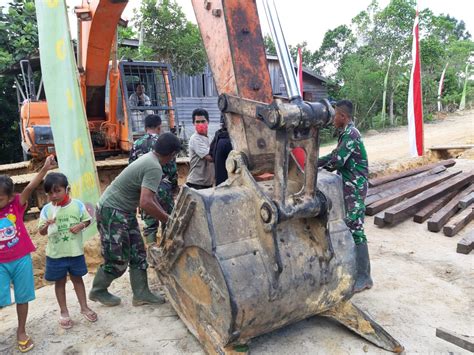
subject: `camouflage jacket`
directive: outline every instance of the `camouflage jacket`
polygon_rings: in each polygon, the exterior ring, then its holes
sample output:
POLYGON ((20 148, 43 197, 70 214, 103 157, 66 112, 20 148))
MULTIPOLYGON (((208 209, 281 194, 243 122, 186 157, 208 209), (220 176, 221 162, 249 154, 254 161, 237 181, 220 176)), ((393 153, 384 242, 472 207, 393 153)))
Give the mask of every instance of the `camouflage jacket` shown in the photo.
POLYGON ((360 133, 351 121, 346 127, 340 135, 339 135, 337 147, 329 154, 318 159, 318 167, 324 167, 331 171, 336 170, 342 176, 344 183, 348 182, 360 188, 367 184, 368 176, 368 164, 367 153, 361 137, 360 133))
MULTIPOLYGON (((147 133, 135 141, 131 150, 130 149, 129 164, 130 164, 144 154, 150 152, 153 148, 154 144, 158 138, 158 134, 151 134, 147 133)), ((174 190, 178 185, 178 178, 176 161, 173 160, 163 166, 162 167, 163 171, 163 175, 162 180, 167 180, 171 185, 174 190)))

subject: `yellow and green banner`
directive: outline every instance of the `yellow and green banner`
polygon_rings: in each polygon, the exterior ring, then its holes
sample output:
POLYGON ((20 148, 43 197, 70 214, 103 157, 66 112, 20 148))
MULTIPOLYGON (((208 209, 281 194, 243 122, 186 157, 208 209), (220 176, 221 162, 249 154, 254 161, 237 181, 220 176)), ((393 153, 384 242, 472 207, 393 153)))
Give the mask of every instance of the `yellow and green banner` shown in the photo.
MULTIPOLYGON (((60 170, 68 177, 71 189, 71 195, 85 203, 90 214, 94 217, 94 207, 100 196, 100 191, 92 146, 78 78, 78 74, 68 24, 66 5, 64 0, 35 0, 39 38, 41 68, 56 153, 60 170)), ((98 232, 95 223, 84 232, 86 240, 98 232)))

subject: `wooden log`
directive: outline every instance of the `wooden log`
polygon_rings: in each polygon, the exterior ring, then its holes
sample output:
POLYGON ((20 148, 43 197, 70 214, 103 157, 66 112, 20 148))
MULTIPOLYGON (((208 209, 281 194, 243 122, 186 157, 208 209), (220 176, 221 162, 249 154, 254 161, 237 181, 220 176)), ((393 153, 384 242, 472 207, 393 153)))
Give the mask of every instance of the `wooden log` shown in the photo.
POLYGON ((375 214, 374 220, 374 224, 380 227, 382 227, 386 225, 385 220, 384 222, 385 212, 381 212, 376 215, 375 214))
POLYGON ((454 191, 450 193, 449 192, 446 196, 442 196, 441 198, 430 203, 415 214, 412 220, 417 223, 422 223, 428 219, 432 215, 439 210, 444 206, 451 201, 451 199, 455 197, 459 191, 454 191))
POLYGON ((436 232, 440 231, 442 227, 446 224, 449 219, 459 211, 458 203, 460 199, 474 191, 474 186, 470 185, 465 189, 460 192, 447 204, 434 214, 430 218, 427 223, 429 231, 436 232))
POLYGON ((463 335, 460 335, 454 332, 452 332, 443 328, 437 328, 436 331, 436 337, 438 337, 449 342, 462 348, 469 351, 474 352, 474 337, 467 336, 463 335))
POLYGON ((456 163, 454 160, 450 159, 449 160, 445 160, 430 164, 425 165, 414 169, 410 169, 405 171, 378 178, 370 179, 369 182, 369 186, 372 187, 376 186, 406 177, 415 175, 420 173, 434 168, 438 166, 453 167, 456 163))
POLYGON ((462 239, 457 243, 457 247, 456 251, 457 253, 468 254, 474 249, 474 229, 472 229, 464 235, 462 239))
MULTIPOLYGON (((408 184, 412 184, 424 177, 436 174, 438 174, 447 170, 447 168, 441 165, 422 173, 416 175, 403 178, 370 188, 368 189, 367 198, 369 198, 369 196, 383 194, 390 190, 394 188, 399 188, 401 184, 407 186, 408 184)), ((378 198, 382 198, 386 196, 381 196, 378 198)))
POLYGON ((474 192, 471 192, 470 194, 466 196, 461 199, 460 199, 458 204, 460 209, 464 209, 468 207, 468 206, 474 202, 474 192))
POLYGON ((423 192, 416 196, 406 200, 396 206, 390 208, 385 211, 385 222, 392 224, 395 224, 402 221, 410 216, 414 215, 418 210, 427 204, 437 199, 445 194, 459 189, 471 183, 474 179, 474 171, 463 173, 453 178, 448 180, 433 188, 423 192))
POLYGON ((451 237, 455 235, 471 221, 474 219, 474 209, 470 208, 467 208, 451 219, 448 224, 443 227, 443 232, 446 236, 451 237))
POLYGON ((406 199, 414 196, 455 176, 462 172, 458 171, 456 172, 449 172, 434 176, 427 177, 417 183, 415 186, 406 188, 398 193, 387 197, 377 201, 373 203, 366 207, 366 214, 371 216, 377 213, 406 199))

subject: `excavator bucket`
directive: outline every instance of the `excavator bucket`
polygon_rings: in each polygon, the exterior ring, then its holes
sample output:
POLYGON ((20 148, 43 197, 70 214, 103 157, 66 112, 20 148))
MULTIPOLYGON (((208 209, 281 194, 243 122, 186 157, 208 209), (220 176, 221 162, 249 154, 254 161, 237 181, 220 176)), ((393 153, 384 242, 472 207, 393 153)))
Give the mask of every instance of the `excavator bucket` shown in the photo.
MULTIPOLYGON (((274 180, 256 181, 234 151, 228 161, 233 170, 227 181, 214 189, 196 190, 185 187, 181 191, 171 220, 158 248, 151 249, 150 257, 164 286, 168 299, 188 328, 201 341, 208 353, 227 354, 234 344, 244 344, 254 337, 317 314, 333 318, 375 344, 388 350, 401 352, 402 346, 372 320, 350 303, 355 273, 354 239, 344 223, 343 197, 340 178, 327 172, 320 172, 317 186, 330 203, 327 213, 315 218, 305 218, 275 223, 279 213, 271 199, 274 180)), ((301 189, 301 182, 289 181, 290 193, 301 189)))
POLYGON ((163 285, 168 299, 188 328, 202 344, 208 353, 217 354, 233 353, 237 345, 245 344, 252 338, 317 314, 334 319, 378 346, 399 353, 403 347, 369 317, 351 303, 356 268, 354 241, 344 221, 345 214, 341 179, 335 175, 318 169, 319 129, 331 123, 334 112, 328 101, 305 103, 296 95, 289 95, 290 102, 273 98, 255 1, 226 0, 212 1, 193 0, 194 8, 218 91, 220 95, 218 105, 225 118, 234 149, 225 163, 229 178, 216 188, 196 190, 183 186, 172 214, 158 246, 149 249, 149 259, 163 285), (293 161, 292 152, 298 147, 304 160, 304 171, 293 161))

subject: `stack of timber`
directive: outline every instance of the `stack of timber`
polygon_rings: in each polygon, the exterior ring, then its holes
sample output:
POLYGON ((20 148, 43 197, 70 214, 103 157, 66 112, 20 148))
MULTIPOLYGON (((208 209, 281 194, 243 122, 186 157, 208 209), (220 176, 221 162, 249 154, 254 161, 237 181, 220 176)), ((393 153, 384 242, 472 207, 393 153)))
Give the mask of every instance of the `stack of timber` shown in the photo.
POLYGON ((452 168, 455 164, 455 160, 446 160, 382 177, 369 180, 369 188, 366 200, 366 215, 374 216, 374 223, 380 227, 395 225, 411 217, 415 223, 427 223, 428 230, 435 232, 443 231, 446 236, 452 237, 460 231, 474 219, 474 170, 468 171, 462 171, 452 168))

